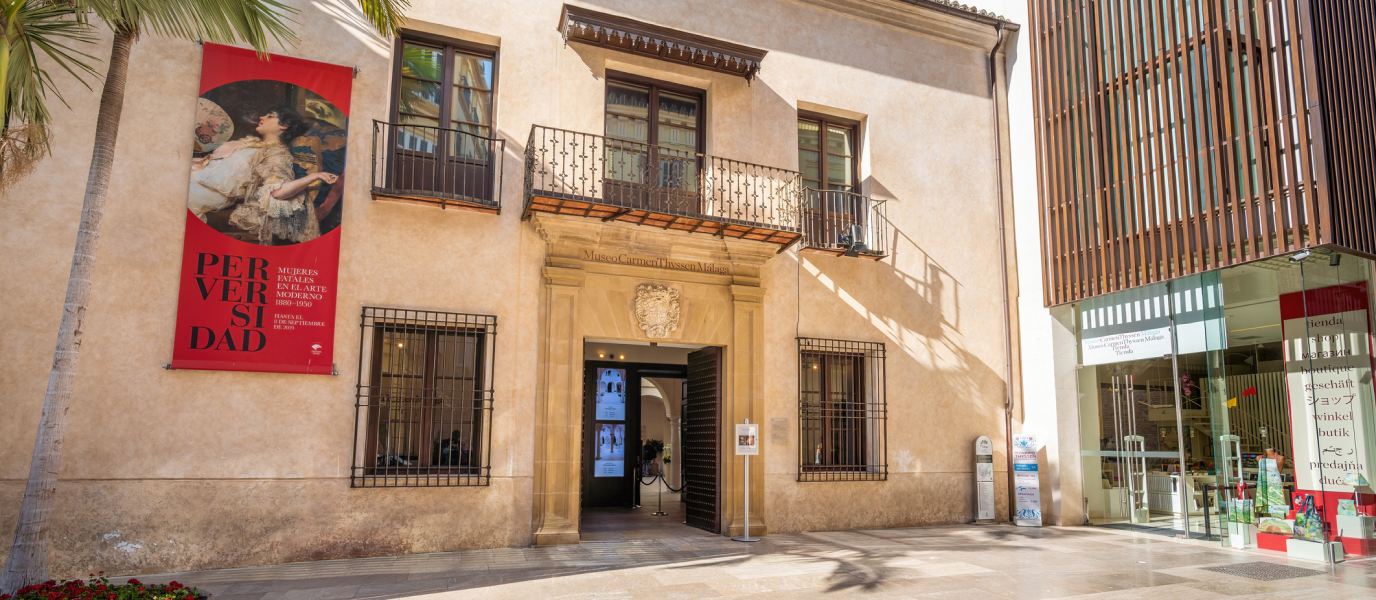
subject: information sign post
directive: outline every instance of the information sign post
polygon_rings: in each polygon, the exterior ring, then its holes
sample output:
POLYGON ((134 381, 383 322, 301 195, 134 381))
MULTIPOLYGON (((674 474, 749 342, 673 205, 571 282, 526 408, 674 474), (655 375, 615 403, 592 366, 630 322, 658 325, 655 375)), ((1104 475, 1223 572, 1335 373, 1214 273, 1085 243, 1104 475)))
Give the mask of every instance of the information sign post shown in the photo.
POLYGON ((975 443, 975 460, 977 495, 977 506, 978 522, 985 523, 993 522, 995 517, 993 453, 991 440, 985 436, 979 436, 975 443))
POLYGON ((750 504, 750 490, 749 457, 753 455, 758 455, 758 424, 751 424, 747 418, 744 424, 735 424, 735 455, 744 457, 744 534, 730 539, 740 542, 753 542, 760 541, 760 538, 750 536, 749 508, 750 504))
POLYGON ((1036 455, 1038 447, 1035 435, 1015 435, 1013 444, 1014 478, 1016 505, 1015 523, 1019 526, 1028 526, 1039 527, 1043 524, 1040 503, 1038 464, 1036 455))

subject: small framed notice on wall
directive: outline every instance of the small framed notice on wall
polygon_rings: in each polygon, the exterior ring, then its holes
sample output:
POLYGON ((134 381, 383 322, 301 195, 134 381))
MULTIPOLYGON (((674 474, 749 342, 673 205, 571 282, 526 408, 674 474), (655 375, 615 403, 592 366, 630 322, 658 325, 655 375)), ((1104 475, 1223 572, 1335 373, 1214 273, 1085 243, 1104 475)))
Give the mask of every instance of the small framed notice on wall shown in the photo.
POLYGON ((758 424, 735 424, 736 442, 736 455, 758 455, 759 446, 758 433, 758 424))
POLYGON ((785 418, 772 418, 770 422, 771 426, 771 444, 786 445, 788 442, 788 420, 785 418))

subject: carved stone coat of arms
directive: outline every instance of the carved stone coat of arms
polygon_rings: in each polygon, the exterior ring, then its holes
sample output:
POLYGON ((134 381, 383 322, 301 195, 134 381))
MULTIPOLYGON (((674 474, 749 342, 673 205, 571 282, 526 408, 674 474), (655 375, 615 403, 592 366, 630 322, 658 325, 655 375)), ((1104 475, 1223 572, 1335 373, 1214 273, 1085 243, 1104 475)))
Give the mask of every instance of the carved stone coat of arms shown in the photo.
POLYGON ((665 338, 678 327, 680 315, 679 293, 670 287, 651 284, 642 284, 637 287, 634 314, 639 326, 649 338, 665 338))

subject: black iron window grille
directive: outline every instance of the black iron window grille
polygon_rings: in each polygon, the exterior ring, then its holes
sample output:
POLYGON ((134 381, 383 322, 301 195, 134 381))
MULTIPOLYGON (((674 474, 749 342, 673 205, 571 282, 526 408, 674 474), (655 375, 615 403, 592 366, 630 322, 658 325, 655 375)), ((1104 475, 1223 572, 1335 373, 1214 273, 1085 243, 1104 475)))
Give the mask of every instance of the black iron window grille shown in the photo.
POLYGON ((887 479, 886 449, 885 348, 883 343, 862 342, 809 338, 799 338, 799 434, 800 464, 798 481, 881 481, 887 479))
POLYGON ((495 316, 369 307, 362 308, 354 458, 351 479, 352 487, 403 487, 488 485, 490 477, 490 466, 493 360, 497 320, 495 316))

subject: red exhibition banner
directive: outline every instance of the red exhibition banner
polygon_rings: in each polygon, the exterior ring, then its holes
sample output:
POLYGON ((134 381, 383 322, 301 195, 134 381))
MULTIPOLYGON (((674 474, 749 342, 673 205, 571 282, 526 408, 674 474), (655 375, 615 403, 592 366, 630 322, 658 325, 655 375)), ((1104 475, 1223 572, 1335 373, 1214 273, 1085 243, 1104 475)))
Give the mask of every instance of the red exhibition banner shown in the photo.
POLYGON ((275 55, 264 61, 250 50, 206 43, 204 49, 200 94, 198 98, 172 368, 317 374, 332 373, 342 199, 352 68, 275 55))

